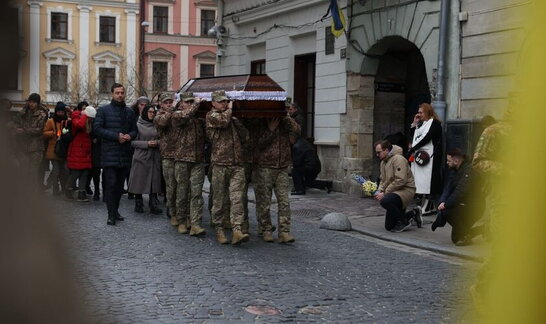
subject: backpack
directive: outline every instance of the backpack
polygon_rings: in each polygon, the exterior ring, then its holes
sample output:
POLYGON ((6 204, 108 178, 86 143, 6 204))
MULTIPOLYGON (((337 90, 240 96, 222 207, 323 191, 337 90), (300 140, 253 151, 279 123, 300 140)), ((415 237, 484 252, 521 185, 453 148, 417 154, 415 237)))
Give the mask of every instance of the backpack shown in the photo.
POLYGON ((63 126, 61 133, 62 134, 58 137, 56 142, 54 151, 57 156, 64 159, 67 157, 68 153, 68 149, 69 145, 73 138, 70 121, 66 121, 68 122, 63 126))

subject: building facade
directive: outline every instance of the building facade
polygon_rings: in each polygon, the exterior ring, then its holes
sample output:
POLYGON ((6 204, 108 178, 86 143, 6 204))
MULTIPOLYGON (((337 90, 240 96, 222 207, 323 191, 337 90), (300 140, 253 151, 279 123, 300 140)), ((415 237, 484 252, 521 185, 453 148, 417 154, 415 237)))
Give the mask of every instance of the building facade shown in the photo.
POLYGON ((138 44, 139 4, 138 0, 89 0, 79 1, 65 0, 51 1, 29 0, 12 2, 12 7, 19 20, 18 32, 21 37, 21 60, 16 78, 6 96, 16 105, 22 105, 29 94, 35 92, 40 94, 46 103, 53 104, 58 101, 74 104, 84 99, 95 105, 108 101, 110 97, 110 85, 117 81, 127 85, 128 99, 136 97, 137 89, 132 86, 135 82, 139 57, 138 44))
POLYGON ((207 35, 208 31, 215 25, 217 17, 217 10, 215 1, 173 0, 155 0, 151 1, 145 0, 143 10, 143 23, 148 26, 144 30, 144 49, 143 72, 145 92, 148 96, 153 97, 160 91, 178 91, 190 78, 212 76, 216 75, 216 38, 207 35))
POLYGON ((242 0, 237 1, 219 1, 222 5, 222 19, 226 32, 219 47, 222 52, 220 71, 221 75, 265 72, 283 87, 302 107, 307 117, 305 136, 315 141, 323 166, 320 177, 334 180, 335 189, 351 193, 360 193, 360 189, 351 179, 351 174, 356 173, 375 179, 378 175, 379 162, 374 157, 373 142, 394 134, 408 134, 409 126, 419 104, 437 100, 438 85, 442 86, 443 99, 447 107, 444 115, 448 126, 453 122, 478 119, 487 114, 500 119, 508 103, 509 92, 514 79, 514 62, 523 41, 523 26, 525 14, 532 6, 529 0, 452 0, 447 2, 446 34, 440 34, 442 0, 358 0, 337 1, 347 18, 348 26, 346 35, 332 41, 328 32, 329 18, 321 20, 331 1, 242 0), (446 68, 441 81, 438 76, 440 40, 445 41, 446 49, 444 63, 446 68))

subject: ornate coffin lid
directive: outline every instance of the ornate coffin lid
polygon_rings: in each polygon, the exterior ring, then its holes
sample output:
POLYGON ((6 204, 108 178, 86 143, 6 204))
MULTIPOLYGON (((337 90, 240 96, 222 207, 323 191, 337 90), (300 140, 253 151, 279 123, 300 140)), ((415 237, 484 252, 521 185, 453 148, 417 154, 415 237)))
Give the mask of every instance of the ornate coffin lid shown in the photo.
POLYGON ((268 75, 234 75, 230 76, 226 76, 190 79, 180 90, 179 93, 190 91, 194 93, 194 96, 199 97, 206 101, 211 101, 211 92, 218 90, 224 90, 229 98, 233 100, 244 100, 253 101, 257 100, 278 101, 285 101, 287 93, 274 81, 268 75))
POLYGON ((180 90, 177 94, 177 100, 182 92, 193 92, 194 97, 199 97, 203 99, 198 110, 198 115, 202 118, 211 108, 211 92, 218 90, 224 90, 229 99, 234 100, 233 114, 238 117, 259 118, 281 117, 286 115, 285 106, 286 97, 287 93, 274 81, 266 75, 234 75, 230 76, 226 76, 190 79, 180 90))

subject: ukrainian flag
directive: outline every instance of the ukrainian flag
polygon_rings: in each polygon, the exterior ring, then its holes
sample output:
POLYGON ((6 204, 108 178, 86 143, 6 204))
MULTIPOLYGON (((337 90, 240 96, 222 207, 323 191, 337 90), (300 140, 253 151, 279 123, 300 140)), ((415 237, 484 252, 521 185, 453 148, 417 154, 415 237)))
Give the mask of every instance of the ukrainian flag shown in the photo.
POLYGON ((337 38, 341 36, 345 31, 346 25, 345 17, 344 17, 343 13, 338 6, 337 1, 338 0, 330 0, 329 12, 330 10, 332 17, 331 31, 333 35, 337 38))

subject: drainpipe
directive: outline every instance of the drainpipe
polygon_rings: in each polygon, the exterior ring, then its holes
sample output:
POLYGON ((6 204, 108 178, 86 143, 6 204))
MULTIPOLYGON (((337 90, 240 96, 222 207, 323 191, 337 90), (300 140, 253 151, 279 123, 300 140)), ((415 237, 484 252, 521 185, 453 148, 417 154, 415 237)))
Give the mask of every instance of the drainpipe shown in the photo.
POLYGON ((442 122, 443 127, 445 132, 446 127, 447 113, 447 106, 445 93, 446 77, 446 63, 447 51, 448 31, 449 5, 450 0, 441 0, 439 39, 438 69, 437 79, 437 83, 436 87, 437 91, 435 100, 432 102, 432 106, 442 122))
MULTIPOLYGON (((222 40, 221 38, 222 36, 218 31, 216 35, 217 39, 217 45, 216 66, 216 75, 220 75, 221 68, 221 64, 222 56, 218 55, 218 51, 221 51, 222 40)), ((218 12, 217 16, 218 16, 217 26, 223 26, 224 6, 224 0, 217 0, 217 6, 218 12)))
POLYGON ((139 87, 138 92, 140 96, 145 95, 144 86, 144 76, 145 64, 144 60, 145 56, 144 52, 145 50, 145 31, 146 27, 144 23, 146 18, 145 15, 146 1, 142 0, 140 2, 140 12, 139 35, 139 50, 138 87, 139 87))

